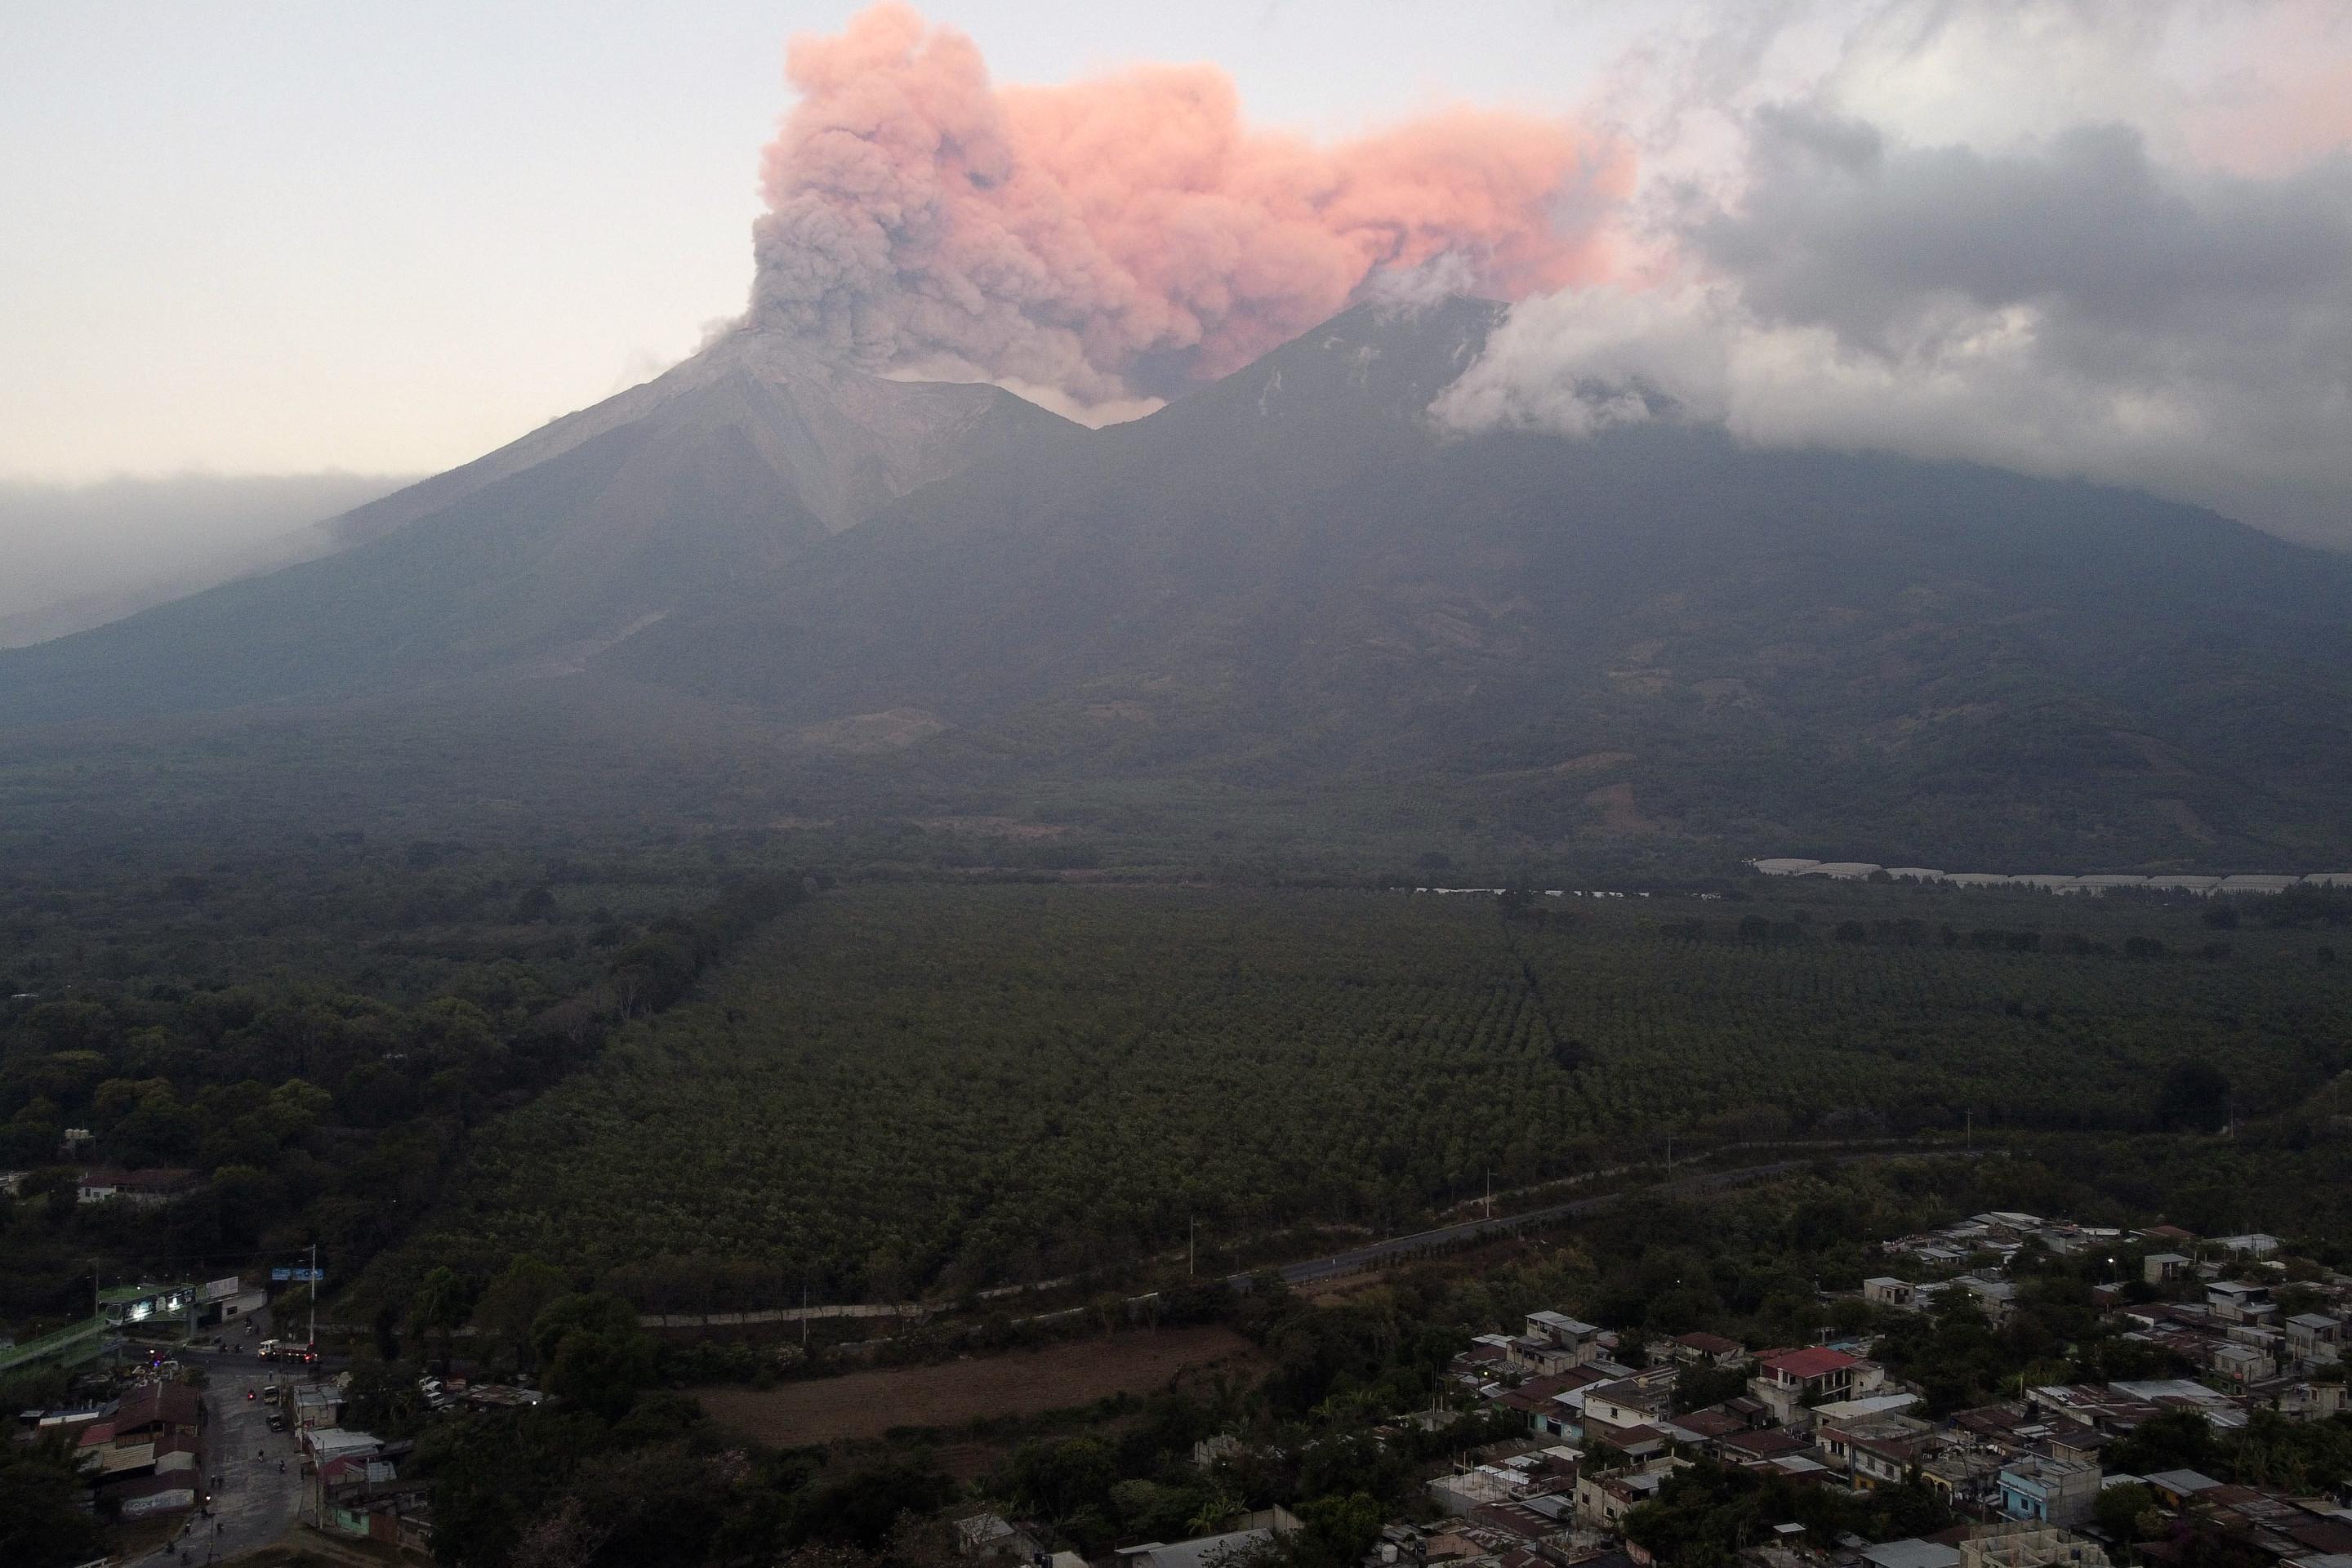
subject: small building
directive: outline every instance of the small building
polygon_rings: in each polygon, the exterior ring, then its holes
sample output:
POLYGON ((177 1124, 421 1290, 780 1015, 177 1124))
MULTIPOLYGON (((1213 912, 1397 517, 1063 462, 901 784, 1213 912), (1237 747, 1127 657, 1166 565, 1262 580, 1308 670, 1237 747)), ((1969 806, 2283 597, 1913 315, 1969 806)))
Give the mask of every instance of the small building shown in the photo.
POLYGON ((1873 1363, 1825 1346, 1774 1352, 1760 1359, 1759 1373, 1748 1381, 1751 1394, 1769 1407, 1780 1424, 1811 1424, 1810 1406, 1825 1402, 1854 1397, 1875 1391, 1884 1383, 1884 1369, 1873 1363))
POLYGON ((2267 1285, 2232 1280, 2210 1280, 2206 1287, 2208 1311, 2221 1322, 2260 1325, 2266 1325, 2275 1318, 2277 1309, 2267 1285))
POLYGON ((2090 1521, 2102 1487, 2102 1472, 2095 1464, 2025 1455, 2004 1463, 1998 1479, 2001 1511, 2011 1519, 2041 1524, 2074 1525, 2090 1521))
POLYGON ((1822 1416, 1816 1430, 1822 1456, 1832 1468, 1845 1472, 1859 1489, 1901 1483, 1913 1472, 1928 1448, 1933 1429, 1928 1423, 1897 1413, 1877 1413, 1848 1417, 1822 1416))
POLYGON ((2229 1381, 2241 1388, 2275 1377, 2279 1370, 2275 1359, 2259 1346, 2236 1342, 2217 1345, 2212 1351, 2210 1367, 2215 1375, 2229 1381))
POLYGON ((1524 1339, 1547 1344, 1567 1353, 1564 1365, 1582 1364, 1599 1359, 1602 1351, 1599 1342, 1602 1333, 1599 1327, 1557 1311, 1542 1310, 1526 1315, 1524 1339))
POLYGON ((1675 1378, 1673 1367, 1659 1367, 1627 1377, 1593 1384, 1582 1391, 1585 1436, 1623 1447, 1617 1435, 1663 1420, 1670 1411, 1675 1378))
POLYGON ((1878 1277, 1864 1280, 1863 1296, 1865 1301, 1875 1306, 1908 1310, 1914 1309, 1917 1304, 1916 1289, 1911 1283, 1894 1277, 1878 1277))
POLYGON ((1999 1322, 2015 1311, 2015 1286, 2011 1282, 1972 1274, 1961 1276, 1950 1282, 1953 1287, 1966 1291, 1975 1299, 1979 1308, 1990 1320, 1999 1322))
POLYGON ((83 1173, 77 1184, 77 1202, 86 1205, 119 1199, 141 1206, 157 1206, 193 1193, 200 1184, 195 1171, 174 1168, 128 1170, 97 1168, 83 1173))
POLYGON ((2146 1255, 2142 1260, 2143 1279, 2147 1285, 2159 1286, 2182 1277, 2193 1268, 2192 1259, 2175 1252, 2158 1252, 2146 1255))
POLYGON ((2306 1362, 2332 1363, 2339 1360, 2343 1324, 2337 1318, 2317 1313, 2299 1313, 2286 1318, 2284 1326, 2287 1344, 2296 1358, 2306 1362))
POLYGON ((1671 1342, 1671 1354, 1675 1360, 1689 1365, 1711 1364, 1717 1367, 1735 1366, 1745 1361, 1748 1355, 1747 1347, 1724 1336, 1700 1331, 1679 1335, 1671 1342))
POLYGON ((2200 1472, 2186 1468, 2152 1473, 2142 1479, 2165 1506, 2177 1510, 2185 1506, 2200 1495, 2221 1487, 2223 1483, 2200 1472))
POLYGON ((1575 1491, 1575 1515, 1581 1522, 1605 1529, 1616 1529, 1630 1510, 1654 1498, 1665 1481, 1675 1470, 1685 1467, 1685 1462, 1669 1458, 1651 1460, 1635 1466, 1579 1476, 1575 1491))

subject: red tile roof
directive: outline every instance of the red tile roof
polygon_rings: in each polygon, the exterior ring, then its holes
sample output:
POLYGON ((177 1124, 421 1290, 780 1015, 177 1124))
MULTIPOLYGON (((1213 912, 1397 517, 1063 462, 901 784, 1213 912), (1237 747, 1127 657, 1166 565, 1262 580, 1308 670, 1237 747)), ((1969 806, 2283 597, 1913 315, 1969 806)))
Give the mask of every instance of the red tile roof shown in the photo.
POLYGON ((1820 1377, 1859 1364, 1859 1358, 1823 1346, 1780 1353, 1767 1358, 1762 1364, 1769 1370, 1793 1378, 1808 1380, 1820 1377))

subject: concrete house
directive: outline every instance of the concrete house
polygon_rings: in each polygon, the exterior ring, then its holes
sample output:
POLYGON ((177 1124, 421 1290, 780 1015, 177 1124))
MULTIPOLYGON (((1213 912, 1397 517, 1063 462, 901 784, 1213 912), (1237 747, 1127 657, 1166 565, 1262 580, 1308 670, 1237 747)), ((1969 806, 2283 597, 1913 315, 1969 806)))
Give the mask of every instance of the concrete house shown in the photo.
POLYGON ((1556 1311, 1543 1310, 1527 1314, 1524 1339, 1539 1342, 1570 1352, 1568 1364, 1580 1364, 1599 1359, 1601 1352, 1598 1341, 1602 1331, 1596 1326, 1556 1311))
POLYGON ((2287 1318, 2284 1325, 2286 1342, 2293 1354, 2301 1361, 2322 1364, 2333 1364, 2339 1359, 2343 1326, 2340 1320, 2319 1313, 2299 1313, 2287 1318))
POLYGON ((1749 1391, 1784 1425, 1811 1425, 1811 1406, 1830 1401, 1853 1398, 1876 1391, 1885 1382, 1885 1370, 1878 1364, 1825 1346, 1776 1352, 1761 1359, 1758 1374, 1749 1380, 1749 1391))
POLYGON ((1879 1277, 1864 1280, 1863 1299, 1871 1304, 1883 1307, 1909 1310, 1918 1306, 1916 1288, 1910 1283, 1894 1277, 1879 1277))
POLYGON ((2213 1316, 2226 1322, 2266 1324, 2276 1315, 2277 1309, 2267 1285, 2240 1281, 2214 1280, 2206 1284, 2207 1304, 2213 1316))
POLYGON ((2074 1461, 2025 1455, 2003 1465, 1998 1479, 2001 1511, 2010 1519, 2042 1524, 2076 1526, 2092 1519, 2104 1478, 2098 1466, 2074 1461))

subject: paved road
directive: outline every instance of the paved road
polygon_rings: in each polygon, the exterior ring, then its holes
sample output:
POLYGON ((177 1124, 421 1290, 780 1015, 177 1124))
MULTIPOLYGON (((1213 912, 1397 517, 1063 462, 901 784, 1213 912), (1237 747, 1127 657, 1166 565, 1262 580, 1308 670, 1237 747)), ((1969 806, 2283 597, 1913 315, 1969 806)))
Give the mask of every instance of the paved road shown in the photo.
MULTIPOLYGON (((1494 1219, 1470 1221, 1373 1243, 1331 1256, 1284 1266, 1278 1272, 1287 1284, 1307 1283, 1356 1272, 1403 1255, 1433 1250, 1598 1210, 1636 1195, 1654 1197, 1685 1194, 1785 1173, 1813 1163, 1813 1159, 1791 1159, 1759 1165, 1696 1173, 1664 1184, 1593 1195, 1494 1219)), ((1819 1156, 1844 1165, 1864 1160, 1900 1157, 1935 1157, 1956 1151, 1878 1151, 1819 1156)), ((1250 1275, 1235 1274, 1228 1281, 1237 1289, 1247 1289, 1250 1275)))
POLYGON ((247 1390, 286 1380, 286 1370, 262 1365, 242 1368, 208 1357, 215 1364, 205 1396, 212 1411, 203 1447, 213 1518, 187 1515, 184 1528, 171 1545, 139 1561, 140 1568, 159 1568, 184 1561, 203 1563, 275 1542, 295 1518, 301 1489, 299 1450, 289 1433, 269 1432, 263 1401, 245 1398, 247 1390))

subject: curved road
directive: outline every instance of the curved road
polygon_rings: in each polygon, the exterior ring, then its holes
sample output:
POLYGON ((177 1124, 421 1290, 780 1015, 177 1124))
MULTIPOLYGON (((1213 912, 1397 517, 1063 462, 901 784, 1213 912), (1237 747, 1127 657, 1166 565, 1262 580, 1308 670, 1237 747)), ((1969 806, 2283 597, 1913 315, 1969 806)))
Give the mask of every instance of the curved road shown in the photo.
MULTIPOLYGON (((1357 1272, 1383 1260, 1470 1241, 1601 1209, 1634 1196, 1678 1196, 1784 1173, 1826 1159, 1842 1165, 1873 1159, 1969 1156, 1987 1152, 1923 1151, 1883 1151, 1827 1154, 1715 1172, 1705 1172, 1654 1185, 1626 1189, 1559 1203, 1510 1215, 1465 1222, 1373 1243, 1325 1258, 1285 1265, 1277 1271, 1286 1284, 1307 1283, 1357 1272)), ((1241 1291, 1249 1289, 1251 1275, 1243 1273, 1228 1277, 1228 1283, 1241 1291)))

